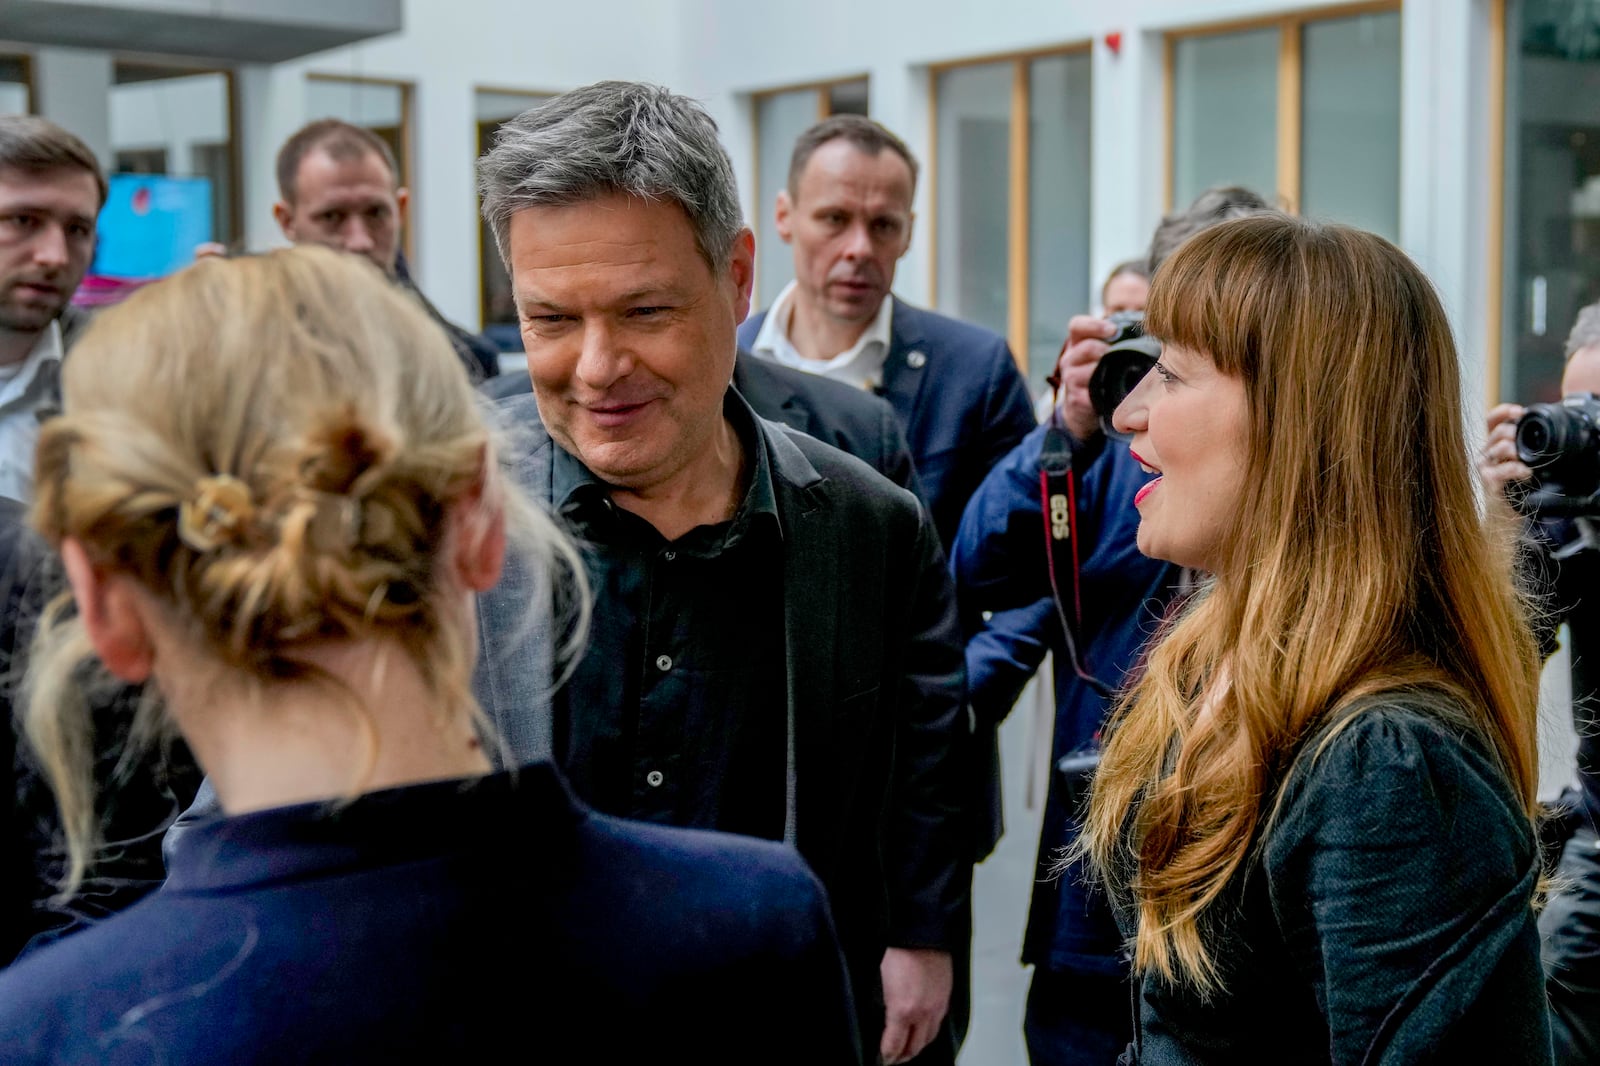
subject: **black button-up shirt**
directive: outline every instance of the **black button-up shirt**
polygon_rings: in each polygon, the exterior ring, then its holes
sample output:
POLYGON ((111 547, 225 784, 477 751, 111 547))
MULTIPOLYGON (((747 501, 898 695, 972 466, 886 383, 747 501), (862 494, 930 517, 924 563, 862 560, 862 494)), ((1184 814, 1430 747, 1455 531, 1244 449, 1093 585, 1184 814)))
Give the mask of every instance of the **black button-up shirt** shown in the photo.
POLYGON ((783 540, 767 447, 748 406, 731 389, 723 410, 745 448, 747 485, 731 521, 697 527, 669 542, 650 523, 612 503, 609 487, 558 446, 554 454, 553 481, 555 505, 584 552, 595 601, 586 652, 555 701, 555 752, 575 791, 596 809, 621 816, 777 839, 783 834, 787 759, 787 717, 782 598, 783 540))

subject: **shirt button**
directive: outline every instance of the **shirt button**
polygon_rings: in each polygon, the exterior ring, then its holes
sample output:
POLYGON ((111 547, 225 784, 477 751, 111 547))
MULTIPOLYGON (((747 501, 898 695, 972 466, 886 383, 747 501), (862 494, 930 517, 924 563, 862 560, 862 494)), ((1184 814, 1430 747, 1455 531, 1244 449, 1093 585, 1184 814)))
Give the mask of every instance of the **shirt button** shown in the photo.
POLYGON ((676 559, 676 551, 667 551, 663 553, 663 559, 670 562, 676 559))
POLYGON ((660 671, 665 672, 670 670, 673 664, 672 660, 669 656, 661 655, 656 658, 655 664, 660 671))
POLYGON ((649 786, 654 787, 659 787, 663 784, 664 778, 663 773, 657 770, 652 770, 646 774, 646 780, 649 786))

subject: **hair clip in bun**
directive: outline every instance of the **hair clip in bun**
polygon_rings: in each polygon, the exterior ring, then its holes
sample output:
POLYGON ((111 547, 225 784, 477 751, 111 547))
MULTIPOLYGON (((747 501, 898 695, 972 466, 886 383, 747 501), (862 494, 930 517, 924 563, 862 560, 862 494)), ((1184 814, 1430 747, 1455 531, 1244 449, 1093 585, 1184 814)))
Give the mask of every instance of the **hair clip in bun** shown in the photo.
POLYGON ((197 552, 208 553, 223 545, 239 542, 254 510, 248 485, 231 475, 221 474, 201 477, 195 484, 195 496, 179 505, 178 532, 181 540, 197 552))
POLYGON ((359 543, 360 537, 362 510, 360 502, 349 497, 333 493, 308 489, 302 491, 314 507, 306 528, 307 539, 312 548, 321 553, 338 556, 348 555, 359 543))

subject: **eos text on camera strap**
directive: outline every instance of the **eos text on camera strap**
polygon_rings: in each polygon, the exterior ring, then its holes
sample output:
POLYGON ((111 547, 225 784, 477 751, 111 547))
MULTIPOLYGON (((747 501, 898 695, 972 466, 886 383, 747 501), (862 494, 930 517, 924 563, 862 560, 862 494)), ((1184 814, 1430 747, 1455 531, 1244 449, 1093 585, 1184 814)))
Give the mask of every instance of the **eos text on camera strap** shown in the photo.
POLYGON ((1082 663, 1078 647, 1083 624, 1081 559, 1077 523, 1077 477, 1073 469, 1074 442, 1060 423, 1059 407, 1053 406, 1051 421, 1043 439, 1038 464, 1046 566, 1051 595, 1062 631, 1070 665, 1076 675, 1098 693, 1109 699, 1114 695, 1111 688, 1087 672, 1082 663), (1064 591, 1061 581, 1062 571, 1068 576, 1068 588, 1064 591))
POLYGON ((1081 571, 1076 522, 1076 478, 1072 468, 1072 449, 1066 434, 1053 423, 1045 434, 1038 463, 1046 548, 1046 560, 1051 590, 1075 637, 1082 629, 1081 571), (1063 594, 1057 564, 1058 556, 1069 564, 1066 568, 1070 577, 1070 613, 1066 611, 1067 597, 1063 594))

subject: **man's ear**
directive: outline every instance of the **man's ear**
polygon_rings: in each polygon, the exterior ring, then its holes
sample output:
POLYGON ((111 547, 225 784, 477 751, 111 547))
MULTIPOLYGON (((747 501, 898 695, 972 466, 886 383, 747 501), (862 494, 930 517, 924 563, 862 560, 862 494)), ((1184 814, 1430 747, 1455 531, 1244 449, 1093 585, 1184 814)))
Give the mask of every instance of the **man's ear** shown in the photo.
POLYGON ((285 237, 292 242, 296 239, 293 230, 293 208, 284 201, 276 201, 272 209, 274 217, 285 237))
POLYGON ((409 200, 409 189, 402 186, 396 189, 395 196, 397 207, 398 220, 403 227, 407 220, 409 200))
POLYGON ((96 569, 81 544, 72 537, 62 542, 61 555, 81 619, 91 644, 100 660, 113 675, 126 682, 141 683, 149 678, 154 660, 154 649, 142 610, 131 581, 124 577, 96 569))
POLYGON ((897 258, 903 258, 906 253, 910 250, 913 240, 914 229, 916 218, 915 212, 910 212, 907 217, 905 237, 902 249, 897 258))
POLYGON ((775 227, 778 234, 785 243, 792 243, 792 215, 794 207, 788 194, 787 190, 780 190, 777 195, 775 203, 775 227))
POLYGON ((754 271, 754 235, 748 227, 741 230, 735 240, 729 259, 729 275, 735 287, 735 321, 742 323, 748 316, 753 293, 754 271))

